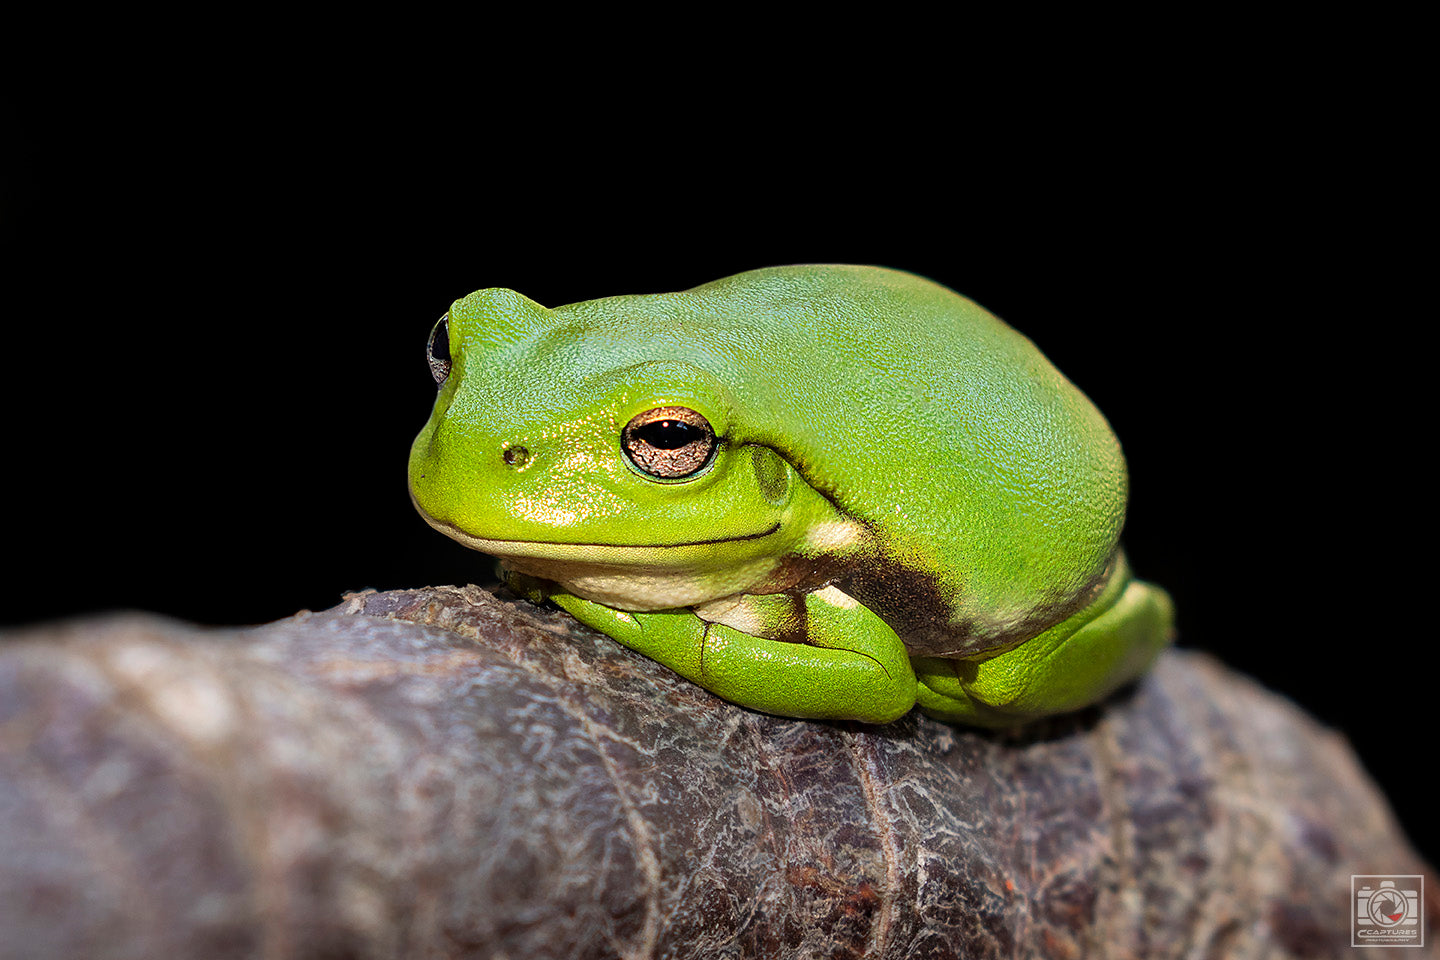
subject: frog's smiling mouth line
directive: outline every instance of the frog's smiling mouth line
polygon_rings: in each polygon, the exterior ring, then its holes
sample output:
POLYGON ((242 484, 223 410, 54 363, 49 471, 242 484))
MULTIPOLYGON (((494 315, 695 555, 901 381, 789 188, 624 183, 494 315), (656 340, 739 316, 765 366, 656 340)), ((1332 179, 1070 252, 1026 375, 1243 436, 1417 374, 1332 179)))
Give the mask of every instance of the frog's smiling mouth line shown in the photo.
POLYGON ((777 522, 765 531, 728 537, 671 543, 635 544, 615 544, 592 542, 551 541, 512 539, 489 539, 474 537, 473 539, 494 543, 531 544, 553 546, 593 547, 611 549, 669 549, 761 539, 778 531, 781 525, 777 522))
MULTIPOLYGON (((763 539, 781 530, 781 523, 777 521, 765 530, 752 533, 733 536, 672 543, 622 544, 591 542, 549 541, 545 540, 489 538, 478 537, 450 523, 433 518, 421 510, 422 515, 432 527, 467 545, 510 545, 516 548, 531 546, 546 548, 602 549, 608 551, 632 551, 677 549, 763 539)), ((485 551, 484 546, 475 548, 485 551)))

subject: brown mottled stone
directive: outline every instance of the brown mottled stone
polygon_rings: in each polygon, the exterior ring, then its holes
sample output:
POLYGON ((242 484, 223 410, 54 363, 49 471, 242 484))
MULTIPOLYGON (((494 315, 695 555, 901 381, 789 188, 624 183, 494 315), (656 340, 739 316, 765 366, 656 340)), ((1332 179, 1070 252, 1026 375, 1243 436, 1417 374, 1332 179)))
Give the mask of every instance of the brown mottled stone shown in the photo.
POLYGON ((10 634, 0 646, 0 958, 642 958, 1271 958, 1348 957, 1351 873, 1427 873, 1342 739, 1202 654, 1171 651, 1135 689, 1085 713, 1010 735, 953 728, 914 714, 883 728, 762 716, 726 703, 562 615, 467 587, 358 594, 334 609, 245 630, 205 630, 140 614, 66 623, 10 634))

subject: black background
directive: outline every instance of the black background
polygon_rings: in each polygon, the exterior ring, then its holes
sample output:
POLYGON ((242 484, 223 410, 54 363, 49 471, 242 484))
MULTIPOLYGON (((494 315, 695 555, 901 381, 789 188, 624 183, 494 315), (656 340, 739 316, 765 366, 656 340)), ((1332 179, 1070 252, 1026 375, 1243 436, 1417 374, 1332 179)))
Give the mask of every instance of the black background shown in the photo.
MULTIPOLYGON (((451 117, 414 116, 411 103, 381 96, 346 105, 327 95, 254 99, 248 91, 168 101, 99 89, 62 108, 22 106, 11 118, 5 205, 5 554, 10 561, 3 620, 15 624, 130 607, 211 624, 257 623, 335 604, 343 591, 484 580, 489 562, 428 529, 405 495, 406 452, 434 397, 423 349, 428 330, 453 299, 482 286, 509 286, 548 306, 613 294, 678 290, 752 267, 792 262, 868 262, 919 272, 974 298, 1031 337, 1105 412, 1127 449, 1133 493, 1125 541, 1138 574, 1167 586, 1177 601, 1182 646, 1208 650, 1347 733, 1414 839, 1433 861, 1437 842, 1420 773, 1433 765, 1428 598, 1405 586, 1401 572, 1427 562, 1395 552, 1394 542, 1426 543, 1429 511, 1410 507, 1415 434, 1399 425, 1418 347, 1383 292, 1403 264, 1371 257, 1386 231, 1364 220, 1385 187, 1336 156, 1329 120, 1192 89, 1141 109, 1114 110, 1078 97, 994 130, 956 112, 897 103, 849 105, 799 97, 646 115, 593 104, 561 119, 546 105, 484 97, 451 117)), ((904 425, 877 441, 904 452, 904 425)))

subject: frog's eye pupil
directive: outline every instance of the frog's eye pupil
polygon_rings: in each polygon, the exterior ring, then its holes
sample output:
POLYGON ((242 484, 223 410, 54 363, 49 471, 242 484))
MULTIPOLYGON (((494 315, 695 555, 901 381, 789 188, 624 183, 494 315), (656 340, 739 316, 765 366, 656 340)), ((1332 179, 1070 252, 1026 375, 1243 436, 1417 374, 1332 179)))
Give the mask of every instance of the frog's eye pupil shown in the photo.
POLYGON ((659 420, 644 425, 636 431, 636 435, 645 442, 654 447, 663 450, 673 450, 681 448, 698 439, 699 431, 687 424, 677 420, 659 420))
POLYGON ((451 367, 451 358, 448 334, 448 314, 441 317, 432 329, 427 345, 427 358, 433 378, 438 386, 442 385, 448 377, 451 367))
POLYGON ((622 433, 622 448, 630 461, 640 472, 659 479, 680 479, 697 473, 709 464, 718 445, 713 429, 701 414, 684 407, 658 407, 633 417, 622 433))

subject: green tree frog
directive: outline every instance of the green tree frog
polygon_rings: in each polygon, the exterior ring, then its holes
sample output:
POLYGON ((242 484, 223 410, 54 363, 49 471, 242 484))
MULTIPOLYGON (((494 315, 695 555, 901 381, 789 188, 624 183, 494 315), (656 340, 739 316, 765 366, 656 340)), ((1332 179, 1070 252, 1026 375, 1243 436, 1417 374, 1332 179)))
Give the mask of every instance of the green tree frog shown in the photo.
POLYGON ((1103 415, 1025 337, 973 302, 936 283, 904 272, 865 266, 809 265, 754 270, 677 293, 600 299, 549 309, 509 289, 487 288, 456 301, 430 334, 429 361, 439 391, 432 415, 412 446, 408 483, 415 506, 433 528, 498 559, 509 584, 533 599, 549 599, 580 620, 729 701, 776 715, 889 722, 916 706, 937 719, 983 726, 1006 726, 1092 704, 1145 670, 1171 637, 1172 608, 1165 591, 1133 578, 1119 543, 1129 483, 1120 447, 1103 415))

